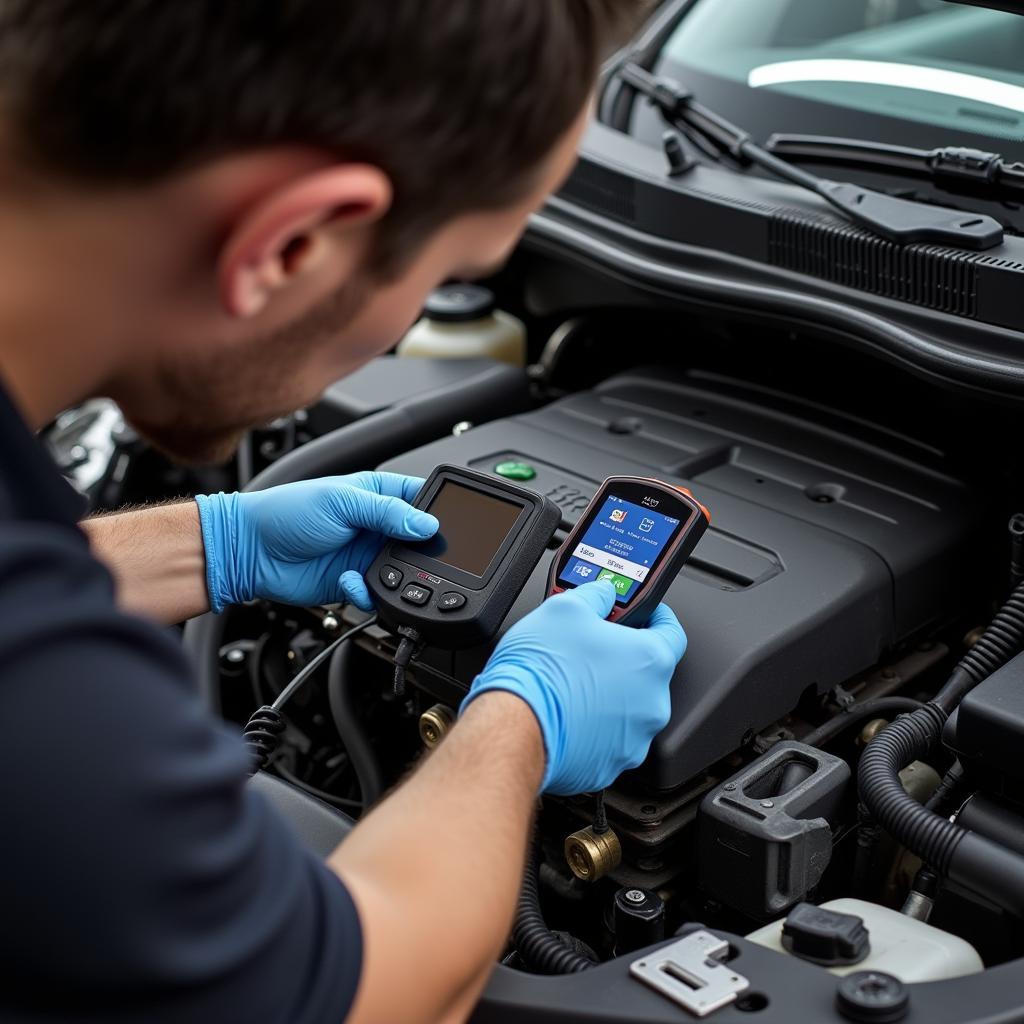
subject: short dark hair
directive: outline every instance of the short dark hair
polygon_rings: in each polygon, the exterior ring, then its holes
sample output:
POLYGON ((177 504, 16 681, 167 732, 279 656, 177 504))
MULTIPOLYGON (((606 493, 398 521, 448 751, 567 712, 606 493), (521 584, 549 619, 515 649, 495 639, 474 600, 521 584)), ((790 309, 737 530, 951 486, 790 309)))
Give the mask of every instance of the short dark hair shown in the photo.
POLYGON ((381 166, 395 183, 395 204, 382 227, 378 257, 385 263, 448 219, 463 212, 498 207, 526 195, 532 173, 579 113, 592 87, 602 56, 642 17, 646 0, 0 0, 0 108, 12 133, 4 142, 31 168, 96 185, 146 183, 232 152, 281 144, 307 144, 381 166))

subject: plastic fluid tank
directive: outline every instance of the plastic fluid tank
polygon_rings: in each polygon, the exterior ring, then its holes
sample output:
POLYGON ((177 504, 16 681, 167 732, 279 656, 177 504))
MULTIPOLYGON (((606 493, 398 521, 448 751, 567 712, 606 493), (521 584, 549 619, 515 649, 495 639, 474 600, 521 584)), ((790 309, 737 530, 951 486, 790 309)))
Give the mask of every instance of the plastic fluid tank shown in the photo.
POLYGON ((398 346, 397 355, 405 357, 446 358, 460 359, 489 358, 517 366, 525 366, 527 357, 526 330, 522 321, 495 307, 495 295, 488 289, 477 285, 460 284, 442 287, 431 294, 424 309, 423 317, 414 325, 398 346))
MULTIPOLYGON (((852 898, 842 898, 821 904, 821 908, 859 917, 868 931, 870 948, 865 958, 856 963, 824 968, 837 975, 844 975, 859 971, 874 970, 893 975, 906 983, 936 981, 980 972, 985 968, 975 948, 962 939, 887 907, 852 898)), ((768 948, 789 955, 781 940, 784 920, 780 919, 748 935, 749 940, 768 948)))

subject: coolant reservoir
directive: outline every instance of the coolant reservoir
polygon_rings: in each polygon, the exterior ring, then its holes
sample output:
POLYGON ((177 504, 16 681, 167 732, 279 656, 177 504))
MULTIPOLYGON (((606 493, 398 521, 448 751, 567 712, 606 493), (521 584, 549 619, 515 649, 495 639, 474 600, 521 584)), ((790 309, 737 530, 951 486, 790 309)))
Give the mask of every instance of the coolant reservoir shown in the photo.
POLYGON ((522 322, 508 313, 496 309, 494 293, 479 285, 459 284, 446 286, 432 292, 426 303, 423 317, 413 326, 397 348, 397 355, 404 357, 447 358, 459 359, 490 358, 517 366, 525 366, 527 357, 526 330, 522 322))
MULTIPOLYGON (((868 950, 858 962, 824 968, 838 976, 860 971, 878 970, 893 975, 906 983, 936 981, 980 972, 985 968, 976 950, 964 940, 890 908, 857 899, 843 898, 821 904, 820 909, 860 918, 868 933, 868 950)), ((795 955, 794 951, 783 945, 783 920, 779 920, 748 935, 748 940, 782 953, 795 955)))

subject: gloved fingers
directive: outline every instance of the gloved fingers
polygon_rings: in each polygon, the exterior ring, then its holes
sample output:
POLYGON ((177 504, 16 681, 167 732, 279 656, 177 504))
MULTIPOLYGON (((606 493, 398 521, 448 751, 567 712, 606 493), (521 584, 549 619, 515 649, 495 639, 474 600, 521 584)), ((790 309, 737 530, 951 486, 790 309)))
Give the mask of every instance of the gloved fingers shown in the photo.
POLYGON ((399 498, 409 502, 413 501, 425 482, 424 478, 384 472, 365 471, 339 479, 350 486, 381 495, 399 498))
POLYGON ((617 593, 612 583, 607 580, 596 580, 583 584, 568 592, 562 600, 574 600, 585 605, 601 618, 606 618, 612 611, 617 593))
POLYGON ((344 526, 354 529, 365 529, 398 539, 422 540, 434 535, 439 527, 438 520, 430 514, 414 508, 403 499, 349 487, 338 492, 338 508, 339 518, 344 526))
POLYGON ((374 608, 369 592, 362 575, 356 571, 350 570, 341 574, 338 583, 345 601, 354 605, 365 612, 372 612, 374 608))
POLYGON ((425 483, 425 478, 410 476, 404 476, 396 474, 380 474, 383 480, 382 485, 383 492, 389 494, 397 492, 397 496, 409 502, 414 500, 425 483))
POLYGON ((622 767, 622 771, 632 770, 638 767, 644 763, 649 755, 651 744, 653 741, 653 737, 641 749, 637 749, 632 756, 622 767))
POLYGON ((674 612, 666 604, 660 604, 653 612, 646 626, 646 630, 662 638, 667 645, 675 665, 681 660, 686 651, 688 642, 686 634, 674 612))

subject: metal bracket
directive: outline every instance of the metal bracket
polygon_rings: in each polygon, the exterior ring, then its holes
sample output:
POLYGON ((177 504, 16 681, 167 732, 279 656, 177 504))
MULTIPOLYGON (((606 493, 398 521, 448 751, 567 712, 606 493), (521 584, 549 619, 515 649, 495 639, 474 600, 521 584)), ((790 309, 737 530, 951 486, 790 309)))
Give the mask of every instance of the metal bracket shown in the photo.
POLYGON ((698 1017, 703 1017, 731 1003, 750 986, 749 981, 723 962, 729 951, 729 943, 704 930, 695 932, 672 944, 653 951, 630 965, 630 972, 633 977, 652 988, 698 1017))

